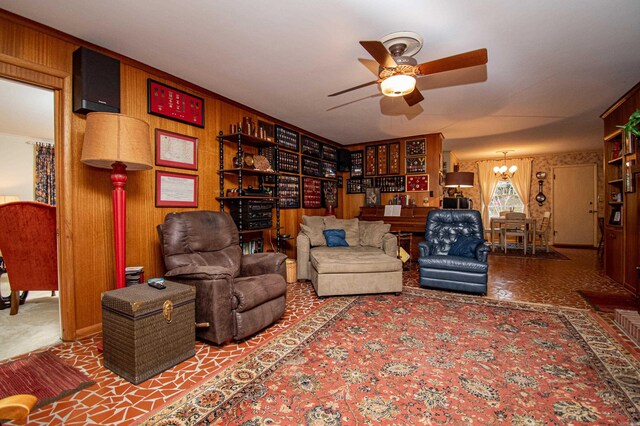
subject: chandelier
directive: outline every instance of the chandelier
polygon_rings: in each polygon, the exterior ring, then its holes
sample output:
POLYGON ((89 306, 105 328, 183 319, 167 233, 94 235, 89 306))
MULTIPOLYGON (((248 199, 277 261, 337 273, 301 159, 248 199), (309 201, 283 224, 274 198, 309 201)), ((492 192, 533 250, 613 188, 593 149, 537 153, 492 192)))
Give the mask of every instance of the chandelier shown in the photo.
POLYGON ((515 165, 508 167, 506 157, 508 151, 498 151, 504 153, 504 164, 501 166, 496 166, 492 169, 495 174, 496 178, 503 180, 507 180, 513 177, 513 176, 517 170, 517 166, 515 165))

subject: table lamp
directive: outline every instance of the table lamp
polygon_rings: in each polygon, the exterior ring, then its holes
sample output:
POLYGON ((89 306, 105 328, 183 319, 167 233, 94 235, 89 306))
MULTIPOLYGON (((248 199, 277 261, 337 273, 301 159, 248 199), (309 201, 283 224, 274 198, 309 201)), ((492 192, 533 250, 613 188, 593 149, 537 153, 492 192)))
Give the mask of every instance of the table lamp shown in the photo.
POLYGON ((461 197, 463 196, 462 192, 459 188, 464 188, 473 187, 474 181, 474 172, 459 172, 454 172, 446 173, 445 180, 445 187, 456 187, 456 196, 461 197))
POLYGON ((152 156, 150 147, 149 124, 139 119, 121 114, 96 112, 87 114, 84 142, 81 158, 83 163, 94 167, 112 169, 111 178, 114 188, 112 192, 113 200, 116 283, 117 288, 125 288, 126 232, 126 194, 124 188, 127 178, 127 170, 135 171, 152 169, 152 156))

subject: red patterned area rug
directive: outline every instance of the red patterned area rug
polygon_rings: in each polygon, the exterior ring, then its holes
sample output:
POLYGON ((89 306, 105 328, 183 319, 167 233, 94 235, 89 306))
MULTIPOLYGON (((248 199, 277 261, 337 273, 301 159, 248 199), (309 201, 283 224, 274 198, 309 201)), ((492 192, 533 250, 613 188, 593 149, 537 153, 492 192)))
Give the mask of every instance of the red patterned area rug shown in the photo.
POLYGON ((0 398, 18 394, 31 394, 37 397, 38 401, 34 409, 50 404, 55 401, 94 384, 84 373, 67 364, 51 353, 46 351, 0 365, 0 398))
POLYGON ((640 365, 600 328, 587 311, 549 306, 507 302, 405 287, 402 296, 387 295, 329 298, 319 309, 248 356, 231 365, 146 420, 146 424, 231 424, 235 425, 292 424, 484 424, 629 424, 640 421, 640 365))

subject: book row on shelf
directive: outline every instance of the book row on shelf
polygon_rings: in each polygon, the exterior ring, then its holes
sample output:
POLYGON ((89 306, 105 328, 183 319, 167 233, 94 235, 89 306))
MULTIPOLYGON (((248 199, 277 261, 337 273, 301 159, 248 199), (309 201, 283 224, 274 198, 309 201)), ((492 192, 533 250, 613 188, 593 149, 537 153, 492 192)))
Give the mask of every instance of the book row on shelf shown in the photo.
POLYGON ((258 253, 262 253, 264 249, 264 242, 263 238, 258 238, 248 241, 244 241, 241 245, 242 252, 244 255, 258 253))

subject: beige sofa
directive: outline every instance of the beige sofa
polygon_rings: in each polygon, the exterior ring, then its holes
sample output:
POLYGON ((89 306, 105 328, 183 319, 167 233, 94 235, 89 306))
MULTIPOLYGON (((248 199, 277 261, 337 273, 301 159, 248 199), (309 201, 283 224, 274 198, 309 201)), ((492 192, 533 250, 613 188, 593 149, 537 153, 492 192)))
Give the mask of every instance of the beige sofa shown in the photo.
POLYGON ((382 293, 400 293, 402 289, 402 263, 397 257, 397 237, 388 232, 390 226, 380 221, 372 222, 355 219, 342 220, 332 216, 303 216, 303 224, 297 238, 297 280, 310 280, 318 296, 325 296, 382 293), (348 247, 327 247, 322 231, 326 229, 345 229, 348 247))

